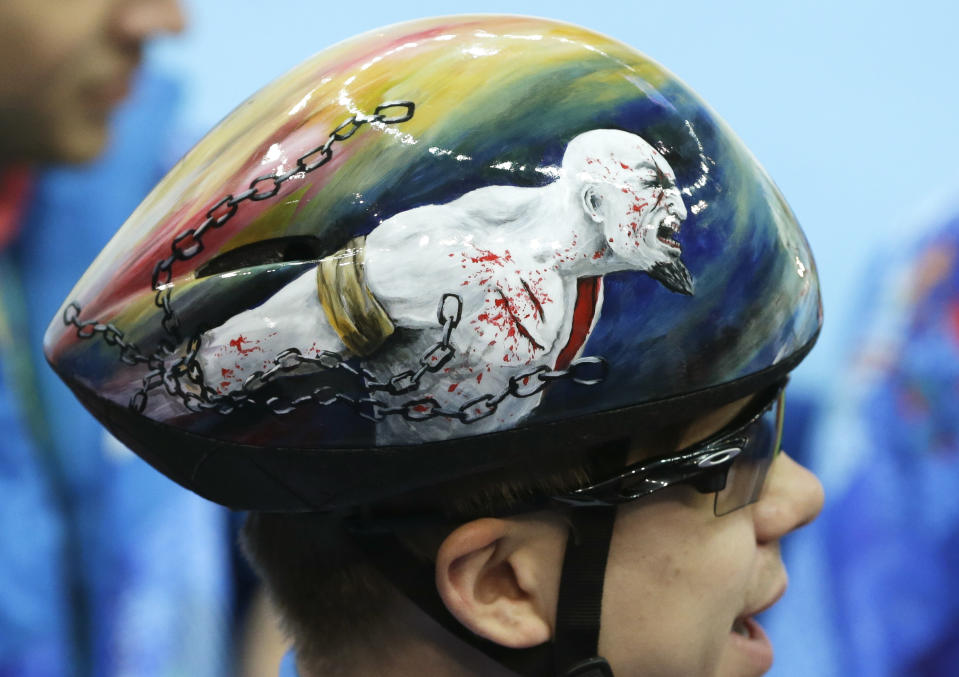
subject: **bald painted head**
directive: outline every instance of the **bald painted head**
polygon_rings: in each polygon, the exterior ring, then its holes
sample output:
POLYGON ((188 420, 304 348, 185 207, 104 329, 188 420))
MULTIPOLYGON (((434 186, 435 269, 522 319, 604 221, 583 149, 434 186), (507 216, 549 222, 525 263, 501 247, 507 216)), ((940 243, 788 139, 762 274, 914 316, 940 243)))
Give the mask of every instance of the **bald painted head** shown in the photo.
POLYGON ((676 237, 687 214, 673 170, 663 156, 645 140, 637 135, 619 130, 601 129, 578 134, 568 145, 562 164, 564 179, 572 184, 588 218, 602 227, 607 246, 627 267, 646 271, 672 291, 693 294, 692 280, 688 270, 681 260, 682 248, 676 237))

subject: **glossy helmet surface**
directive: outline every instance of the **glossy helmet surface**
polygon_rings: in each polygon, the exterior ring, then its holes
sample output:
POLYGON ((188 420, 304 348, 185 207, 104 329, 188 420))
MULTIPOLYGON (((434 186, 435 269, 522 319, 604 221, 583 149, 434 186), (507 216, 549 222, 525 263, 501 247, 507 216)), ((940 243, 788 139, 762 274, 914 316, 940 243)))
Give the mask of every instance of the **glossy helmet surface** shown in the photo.
POLYGON ((807 243, 782 195, 736 136, 697 96, 661 66, 621 43, 571 25, 520 17, 467 16, 421 20, 376 30, 327 49, 254 95, 209 133, 146 198, 72 291, 45 334, 46 357, 84 403, 125 443, 179 483, 231 507, 273 510, 328 509, 360 504, 510 462, 524 454, 638 434, 650 422, 742 396, 784 376, 812 347, 822 319, 817 272, 807 243))

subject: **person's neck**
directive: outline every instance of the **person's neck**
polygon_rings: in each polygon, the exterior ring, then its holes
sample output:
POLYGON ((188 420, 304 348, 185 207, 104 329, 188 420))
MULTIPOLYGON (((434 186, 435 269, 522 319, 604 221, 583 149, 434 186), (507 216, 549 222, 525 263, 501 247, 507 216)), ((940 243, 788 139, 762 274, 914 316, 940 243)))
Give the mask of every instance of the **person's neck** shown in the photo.
POLYGON ((509 224, 511 242, 523 241, 526 256, 536 261, 542 266, 552 268, 567 278, 574 278, 601 274, 598 260, 607 250, 601 225, 590 221, 583 209, 580 199, 580 186, 571 184, 569 180, 561 179, 551 184, 534 190, 535 200, 528 210, 530 216, 522 222, 509 224))
POLYGON ((367 677, 372 674, 381 677, 407 677, 425 675, 432 677, 515 677, 515 673, 503 667, 476 649, 457 639, 412 603, 404 599, 399 604, 390 627, 388 640, 370 643, 354 650, 347 661, 329 660, 317 666, 298 662, 299 677, 367 677))

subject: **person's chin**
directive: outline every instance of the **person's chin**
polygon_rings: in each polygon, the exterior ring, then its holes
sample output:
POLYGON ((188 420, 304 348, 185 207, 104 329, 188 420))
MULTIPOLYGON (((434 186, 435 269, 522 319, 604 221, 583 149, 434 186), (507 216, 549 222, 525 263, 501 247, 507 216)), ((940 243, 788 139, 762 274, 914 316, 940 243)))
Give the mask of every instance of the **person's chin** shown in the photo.
POLYGON ((105 150, 109 137, 109 114, 96 111, 84 116, 78 116, 68 123, 59 126, 56 132, 50 136, 52 142, 47 150, 50 162, 54 162, 70 164, 79 164, 89 162, 96 158, 105 150))

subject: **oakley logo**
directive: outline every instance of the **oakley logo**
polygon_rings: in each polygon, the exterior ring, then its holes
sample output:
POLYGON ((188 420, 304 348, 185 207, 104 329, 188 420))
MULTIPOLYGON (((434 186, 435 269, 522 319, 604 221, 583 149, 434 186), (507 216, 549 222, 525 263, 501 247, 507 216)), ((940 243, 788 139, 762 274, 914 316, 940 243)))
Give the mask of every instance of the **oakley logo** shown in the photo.
POLYGON ((713 452, 698 461, 697 466, 701 468, 709 468, 721 465, 735 458, 742 452, 742 448, 734 447, 713 452))

